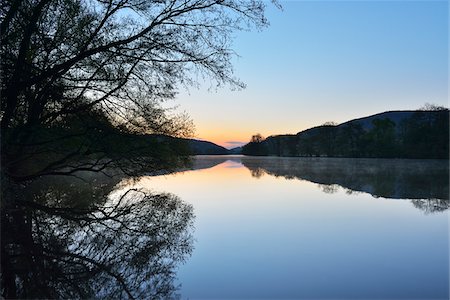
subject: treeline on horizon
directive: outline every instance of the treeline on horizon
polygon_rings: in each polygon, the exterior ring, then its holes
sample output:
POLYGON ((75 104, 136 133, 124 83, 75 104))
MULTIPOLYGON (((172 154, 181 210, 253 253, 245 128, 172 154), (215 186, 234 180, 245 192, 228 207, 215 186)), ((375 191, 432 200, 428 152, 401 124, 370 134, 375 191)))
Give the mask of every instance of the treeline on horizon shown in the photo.
POLYGON ((384 114, 372 119, 369 126, 363 122, 365 118, 344 123, 340 125, 326 124, 303 131, 295 135, 283 135, 271 136, 265 139, 258 135, 254 135, 249 143, 244 146, 241 153, 245 155, 268 156, 294 156, 317 157, 353 157, 376 158, 414 158, 449 159, 449 111, 445 108, 440 108, 433 111, 426 111, 418 110, 398 121, 383 116, 384 114))

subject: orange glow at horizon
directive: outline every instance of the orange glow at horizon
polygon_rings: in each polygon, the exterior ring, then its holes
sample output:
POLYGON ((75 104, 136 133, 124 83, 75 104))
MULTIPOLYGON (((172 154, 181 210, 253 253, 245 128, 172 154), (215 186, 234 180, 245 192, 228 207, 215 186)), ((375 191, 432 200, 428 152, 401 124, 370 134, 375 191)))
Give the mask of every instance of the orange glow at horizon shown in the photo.
POLYGON ((202 140, 208 141, 227 148, 231 148, 235 147, 240 146, 239 142, 245 144, 249 142, 251 135, 243 132, 223 132, 215 131, 217 132, 212 132, 208 131, 198 131, 195 138, 202 140))
POLYGON ((266 138, 272 135, 293 134, 313 126, 300 122, 297 124, 271 124, 267 123, 263 124, 241 124, 237 125, 231 124, 220 124, 226 126, 222 127, 217 125, 207 124, 196 124, 196 129, 194 138, 197 139, 211 142, 229 149, 243 145, 248 143, 253 135, 258 133, 266 138), (261 128, 259 129, 251 129, 253 128, 261 128))

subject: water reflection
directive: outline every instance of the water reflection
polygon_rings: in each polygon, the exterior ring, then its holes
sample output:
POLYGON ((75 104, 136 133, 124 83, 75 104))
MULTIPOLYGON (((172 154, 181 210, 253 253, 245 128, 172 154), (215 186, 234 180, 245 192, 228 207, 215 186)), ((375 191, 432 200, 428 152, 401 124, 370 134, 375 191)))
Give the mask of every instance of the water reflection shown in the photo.
POLYGON ((196 213, 196 249, 188 263, 180 267, 178 275, 183 284, 181 292, 185 299, 448 299, 448 209, 448 200, 432 198, 448 188, 448 184, 435 176, 433 182, 417 183, 418 187, 414 187, 424 198, 407 198, 409 191, 386 194, 393 197, 377 197, 363 190, 375 190, 381 194, 389 186, 408 187, 415 184, 408 179, 417 176, 419 182, 428 173, 443 169, 442 176, 447 176, 446 161, 424 161, 342 160, 263 157, 198 157, 195 165, 216 165, 211 168, 191 171, 175 175, 141 178, 133 187, 150 187, 173 192, 194 205, 196 213), (362 171, 347 169, 341 162, 362 167, 362 171), (345 179, 351 176, 358 181, 358 185, 346 185, 345 179), (382 172, 391 174, 383 183, 382 172), (405 197, 406 201, 392 199, 399 196, 405 197), (411 176, 407 176, 400 168, 405 168, 411 176), (424 191, 420 191, 419 186, 425 186, 424 191))
POLYGON ((380 197, 394 199, 411 199, 414 206, 428 213, 442 211, 450 208, 449 195, 449 160, 362 159, 334 158, 293 158, 271 157, 225 156, 200 156, 194 161, 193 169, 204 169, 230 160, 241 164, 249 170, 252 177, 257 178, 267 175, 289 179, 306 180, 317 184, 322 191, 329 194, 336 193, 340 188, 344 188, 347 194, 368 193, 375 197, 380 197))
POLYGON ((434 199, 449 200, 449 172, 448 161, 428 160, 401 160, 379 159, 299 158, 273 158, 269 159, 248 157, 241 157, 241 163, 251 171, 252 176, 259 177, 263 174, 268 174, 274 176, 281 176, 287 179, 297 179, 306 180, 320 185, 324 192, 331 193, 336 192, 336 187, 340 186, 352 192, 365 192, 377 197, 400 199, 434 199))
POLYGON ((450 204, 448 200, 430 199, 425 200, 423 199, 417 199, 415 200, 411 200, 414 206, 415 207, 423 211, 427 214, 437 212, 441 212, 446 210, 450 208, 450 204))
POLYGON ((177 287, 174 283, 176 266, 191 254, 193 246, 192 230, 193 226, 193 208, 175 196, 168 194, 151 194, 144 190, 130 189, 108 196, 119 180, 99 177, 88 177, 85 173, 80 179, 55 177, 38 180, 29 185, 11 187, 8 192, 10 196, 2 202, 1 231, 1 267, 2 295, 6 298, 116 298, 165 299, 177 297, 177 287))
MULTIPOLYGON (((413 206, 427 213, 440 212, 449 209, 448 161, 388 160, 297 158, 263 158, 232 156, 196 158, 191 169, 208 169, 227 161, 233 162, 205 172, 191 172, 186 176, 172 177, 172 187, 165 190, 176 191, 187 200, 191 194, 191 201, 202 216, 197 238, 203 242, 197 252, 204 255, 199 260, 209 272, 191 272, 186 278, 200 277, 198 285, 219 289, 224 280, 216 280, 217 286, 204 284, 215 278, 208 273, 217 270, 217 278, 238 278, 231 286, 246 285, 257 291, 270 287, 271 280, 265 281, 257 276, 275 274, 279 285, 288 283, 297 271, 285 272, 292 264, 299 270, 306 267, 303 288, 307 296, 313 295, 323 287, 322 273, 327 271, 337 278, 340 270, 355 269, 350 274, 363 274, 359 267, 374 263, 364 271, 365 276, 373 275, 375 280, 381 280, 391 273, 381 268, 377 273, 372 270, 388 261, 388 267, 404 257, 399 269, 411 266, 401 247, 407 245, 419 256, 428 251, 449 251, 441 244, 443 234, 449 233, 433 220, 446 214, 436 214, 419 220, 407 210, 375 199, 368 210, 358 198, 323 197, 317 190, 318 198, 311 197, 308 190, 285 180, 278 181, 274 177, 309 181, 317 184, 323 192, 333 194, 343 188, 349 193, 368 193, 376 197, 411 199, 413 206), (371 253, 370 259, 354 263, 355 253, 371 253), (327 243, 335 241, 336 252, 329 253, 327 243), (381 206, 390 208, 382 213, 373 209, 381 206), (342 262, 342 267, 327 269, 330 265, 342 262), (265 262, 269 272, 258 272, 265 262), (246 281, 239 277, 238 273, 247 273, 246 281), (418 243, 429 247, 422 251, 418 243), (364 243, 359 243, 362 237, 368 237, 364 243), (252 281, 264 283, 252 286, 252 281), (298 195, 304 196, 299 202, 298 195)), ((1 216, 1 267, 2 295, 6 298, 113 298, 168 299, 177 297, 176 267, 190 256, 193 248, 193 208, 173 195, 162 193, 156 194, 134 187, 127 180, 79 174, 79 178, 48 177, 24 186, 10 186, 9 197, 2 199, 1 216)), ((334 292, 347 293, 349 281, 336 280, 334 292)), ((373 280, 369 280, 357 294, 369 293, 373 280)), ((154 188, 156 183, 162 184, 163 178, 152 177, 149 181, 154 188)), ((429 269, 443 264, 440 255, 429 269)), ((413 272, 391 274, 422 275, 413 272)), ((429 282, 412 278, 411 282, 429 282)), ((428 267, 424 262, 418 270, 428 267)))

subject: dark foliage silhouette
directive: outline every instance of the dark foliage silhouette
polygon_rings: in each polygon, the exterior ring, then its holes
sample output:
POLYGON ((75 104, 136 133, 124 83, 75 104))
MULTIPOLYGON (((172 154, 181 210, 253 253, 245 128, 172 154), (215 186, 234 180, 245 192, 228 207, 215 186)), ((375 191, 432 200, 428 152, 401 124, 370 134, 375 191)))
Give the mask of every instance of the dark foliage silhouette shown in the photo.
POLYGON ((254 155, 258 156, 267 155, 268 151, 267 146, 263 143, 265 139, 259 134, 260 133, 253 135, 249 143, 247 144, 242 147, 242 154, 247 155, 254 155))
MULTIPOLYGON (((162 101, 174 98, 179 88, 191 86, 208 79, 216 86, 225 85, 235 88, 245 87, 243 83, 234 77, 231 62, 234 53, 231 47, 233 32, 245 29, 266 27, 268 23, 264 15, 264 1, 218 0, 195 1, 165 0, 138 1, 134 0, 71 0, 62 2, 54 0, 5 0, 0 10, 2 71, 1 114, 1 127, 2 177, 7 176, 15 180, 22 180, 43 175, 39 170, 54 171, 64 167, 65 171, 82 157, 97 162, 90 168, 96 170, 110 164, 108 158, 117 161, 118 154, 127 160, 133 144, 126 141, 118 142, 119 138, 108 144, 107 152, 87 148, 86 142, 76 138, 92 133, 101 136, 96 127, 106 124, 125 134, 161 134, 173 136, 188 136, 192 134, 192 122, 184 115, 175 115, 172 111, 161 106, 162 101), (42 164, 37 173, 15 174, 16 167, 33 154, 42 154, 43 148, 31 149, 33 145, 40 145, 55 140, 73 147, 60 148, 45 155, 37 155, 42 164), (98 124, 85 125, 86 119, 95 120, 98 124), (115 150, 117 155, 110 157, 115 150), (27 149, 20 149, 25 144, 27 149)), ((160 157, 150 155, 151 167, 160 157)), ((102 141, 113 135, 106 134, 102 141)), ((136 149, 142 150, 139 144, 136 149)), ((83 169, 90 167, 84 164, 83 169)))

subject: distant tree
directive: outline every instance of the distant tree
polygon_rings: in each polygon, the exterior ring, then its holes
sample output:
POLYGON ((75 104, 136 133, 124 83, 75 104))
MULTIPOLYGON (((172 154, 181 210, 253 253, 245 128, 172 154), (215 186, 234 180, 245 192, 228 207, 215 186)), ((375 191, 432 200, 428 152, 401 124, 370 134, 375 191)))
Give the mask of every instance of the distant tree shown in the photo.
POLYGON ((362 143, 362 138, 364 135, 364 131, 361 124, 352 122, 346 125, 341 128, 338 134, 338 152, 340 156, 351 157, 359 157, 364 155, 364 151, 362 143))
POLYGON ((242 150, 242 154, 247 155, 254 155, 258 156, 263 155, 268 155, 268 149, 264 139, 261 135, 261 134, 257 133, 251 137, 251 139, 249 143, 243 146, 242 150))
POLYGON ((250 142, 255 143, 261 143, 264 139, 264 138, 261 134, 257 133, 258 134, 253 135, 251 138, 250 142))
POLYGON ((339 124, 336 122, 332 121, 328 121, 324 123, 320 126, 336 126, 339 124))
POLYGON ((379 157, 390 157, 395 156, 396 139, 395 128, 396 124, 389 119, 385 118, 386 119, 375 119, 372 121, 373 127, 367 135, 369 144, 371 149, 369 150, 370 156, 379 157))
POLYGON ((442 158, 444 159, 449 157, 449 113, 447 109, 443 110, 431 111, 424 111, 420 110, 415 112, 411 117, 402 121, 400 134, 402 151, 405 157, 414 158, 442 158))
POLYGON ((326 125, 319 128, 319 132, 317 136, 317 140, 319 152, 318 155, 334 156, 336 155, 335 151, 336 145, 337 132, 335 126, 337 125, 326 125))
POLYGON ((417 110, 422 111, 444 111, 449 109, 443 106, 437 105, 435 104, 425 103, 424 106, 421 107, 417 110))
POLYGON ((263 139, 263 143, 265 151, 267 155, 280 156, 296 156, 296 140, 295 136, 291 135, 279 135, 277 136, 271 136, 266 139, 263 139))

